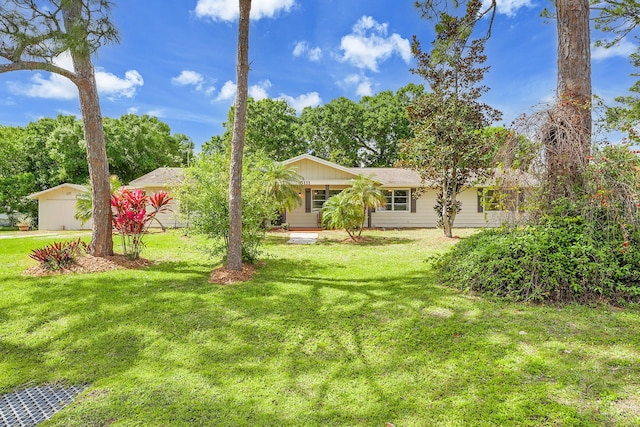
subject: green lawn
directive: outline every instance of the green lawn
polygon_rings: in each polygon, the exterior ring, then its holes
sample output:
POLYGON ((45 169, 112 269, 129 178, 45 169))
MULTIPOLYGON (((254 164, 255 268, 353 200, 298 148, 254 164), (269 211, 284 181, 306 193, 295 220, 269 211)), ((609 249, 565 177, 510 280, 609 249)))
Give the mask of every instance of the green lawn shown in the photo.
POLYGON ((287 245, 285 234, 271 234, 267 248, 268 258, 248 283, 222 286, 206 282, 215 262, 197 250, 203 244, 175 233, 150 235, 144 256, 156 264, 144 270, 32 278, 22 276, 22 271, 35 263, 26 256, 29 250, 49 242, 52 238, 0 239, 0 393, 44 383, 91 383, 91 387, 44 426, 384 426, 386 422, 399 426, 640 426, 640 308, 528 306, 491 301, 440 286, 424 260, 449 246, 438 230, 367 232, 371 239, 365 246, 341 242, 347 234, 323 233, 317 245, 287 245))

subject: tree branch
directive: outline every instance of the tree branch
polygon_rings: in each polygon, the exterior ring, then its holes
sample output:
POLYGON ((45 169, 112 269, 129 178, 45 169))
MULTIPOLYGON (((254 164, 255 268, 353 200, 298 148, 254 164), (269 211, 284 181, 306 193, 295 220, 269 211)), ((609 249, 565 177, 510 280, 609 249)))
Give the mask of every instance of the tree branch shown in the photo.
POLYGON ((0 64, 0 73, 23 70, 24 71, 30 71, 37 70, 46 71, 60 75, 69 79, 74 83, 77 83, 78 77, 75 73, 63 68, 50 63, 35 61, 21 61, 19 62, 14 62, 7 64, 0 64))

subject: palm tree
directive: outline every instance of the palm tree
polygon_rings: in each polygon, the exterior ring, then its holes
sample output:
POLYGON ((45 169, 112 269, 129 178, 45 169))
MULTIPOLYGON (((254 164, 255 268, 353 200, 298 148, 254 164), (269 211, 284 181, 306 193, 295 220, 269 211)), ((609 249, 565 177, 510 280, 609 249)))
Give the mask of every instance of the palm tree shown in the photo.
POLYGON ((322 221, 325 226, 330 229, 345 229, 352 240, 356 241, 355 231, 361 224, 364 220, 364 212, 360 209, 360 205, 356 204, 347 192, 345 191, 331 198, 325 202, 322 211, 322 221))
POLYGON ((360 236, 365 224, 367 209, 373 209, 386 205, 386 199, 384 191, 378 186, 371 176, 358 175, 356 179, 352 180, 352 186, 343 192, 343 193, 347 194, 347 198, 361 207, 362 213, 362 221, 360 225, 359 236, 360 236))
POLYGON ((265 169, 265 177, 267 181, 267 191, 275 200, 279 214, 287 210, 291 211, 302 204, 302 200, 299 194, 302 185, 303 177, 299 175, 296 171, 279 162, 269 162, 265 169))
MULTIPOLYGON (((80 221, 83 226, 88 220, 92 218, 92 193, 91 189, 86 191, 78 194, 76 198, 76 211, 74 215, 74 218, 80 221)), ((110 191, 113 196, 114 192, 122 187, 122 184, 117 176, 111 174, 110 179, 110 191)))

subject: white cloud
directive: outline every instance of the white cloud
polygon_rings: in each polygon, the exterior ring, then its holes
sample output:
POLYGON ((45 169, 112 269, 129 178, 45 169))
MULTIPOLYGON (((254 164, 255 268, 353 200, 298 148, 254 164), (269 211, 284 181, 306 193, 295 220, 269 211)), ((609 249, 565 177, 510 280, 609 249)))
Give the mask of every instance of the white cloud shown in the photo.
MULTIPOLYGON (((510 17, 515 16, 519 9, 524 8, 532 8, 536 6, 532 0, 497 0, 497 13, 506 15, 510 17)), ((482 9, 485 10, 492 5, 492 0, 484 0, 483 2, 482 9)))
MULTIPOLYGON (((56 99, 67 100, 74 99, 78 97, 77 87, 68 79, 58 74, 51 73, 49 74, 36 73, 31 79, 31 84, 27 85, 13 82, 9 82, 9 89, 13 94, 23 95, 34 98, 56 99)), ((64 53, 53 59, 53 64, 67 70, 73 71, 73 64, 72 59, 69 53, 64 53)))
POLYGON ((388 59, 393 55, 398 53, 407 64, 411 59, 411 50, 409 40, 402 38, 397 32, 387 37, 388 29, 388 24, 380 24, 376 20, 369 16, 364 16, 354 25, 352 33, 343 37, 341 41, 340 49, 345 52, 341 60, 346 61, 359 68, 366 69, 377 72, 379 63, 388 59))
POLYGON ((188 70, 183 70, 180 75, 171 79, 172 84, 179 86, 193 86, 197 91, 204 92, 206 96, 210 96, 216 91, 216 87, 212 85, 205 85, 205 78, 199 73, 194 71, 188 70))
POLYGON ((323 56, 322 50, 319 46, 314 48, 310 49, 308 53, 308 56, 311 61, 316 62, 322 59, 322 54, 323 56))
POLYGON ((234 98, 236 94, 236 85, 235 83, 231 81, 227 81, 222 87, 218 96, 218 97, 215 99, 220 101, 234 99, 234 98))
POLYGON ((198 88, 202 88, 202 84, 204 81, 204 77, 200 74, 194 71, 188 70, 183 70, 180 75, 171 79, 172 84, 180 86, 184 86, 191 85, 195 86, 198 88))
POLYGON ((626 39, 624 39, 615 45, 609 48, 599 47, 592 47, 591 56, 593 60, 603 60, 617 56, 622 57, 629 58, 630 55, 636 51, 638 47, 631 42, 626 39))
POLYGON ((369 81, 362 81, 358 86, 356 90, 356 94, 359 96, 372 96, 373 94, 372 83, 369 81))
POLYGON ((373 96, 373 81, 369 78, 363 75, 353 74, 346 77, 343 81, 338 83, 339 86, 346 87, 355 87, 355 93, 359 96, 373 96))
POLYGON ((302 56, 308 49, 308 45, 306 42, 302 41, 303 42, 297 42, 295 46, 293 51, 293 55, 297 57, 302 56))
MULTIPOLYGON (((78 97, 77 87, 71 81, 64 77, 57 74, 51 73, 47 76, 37 72, 31 79, 31 84, 27 85, 14 83, 9 83, 9 90, 13 93, 35 98, 59 99, 66 100, 73 99, 78 97)), ((99 93, 105 95, 109 98, 125 97, 130 98, 134 96, 138 85, 141 86, 145 83, 139 72, 135 70, 130 70, 125 73, 125 77, 121 78, 100 68, 96 68, 95 73, 96 83, 99 93)), ((65 53, 54 59, 54 64, 68 70, 73 70, 72 60, 70 54, 65 53)))
POLYGON ((164 110, 160 109, 151 109, 153 110, 148 110, 145 114, 153 117, 162 118, 166 116, 166 114, 164 110))
POLYGON ((9 91, 17 95, 22 95, 33 98, 40 98, 66 100, 74 99, 78 97, 77 87, 71 81, 66 78, 56 74, 52 74, 45 76, 40 73, 36 73, 31 79, 31 83, 27 85, 9 81, 8 86, 9 91))
POLYGON ((323 53, 321 47, 310 48, 306 41, 297 42, 294 48, 293 53, 294 57, 298 57, 306 54, 306 56, 310 61, 315 62, 319 61, 322 57, 323 53))
POLYGON ((279 98, 283 99, 293 108, 300 114, 304 108, 309 106, 311 107, 315 107, 321 104, 322 100, 317 92, 309 92, 311 93, 303 94, 297 97, 293 97, 288 95, 282 94, 279 98))
POLYGON ((348 76, 344 79, 344 83, 351 85, 357 85, 360 81, 362 77, 360 75, 354 74, 349 76, 348 76))
MULTIPOLYGON (((195 10, 196 15, 200 18, 210 18, 217 21, 235 21, 239 15, 239 6, 237 0, 198 0, 195 10)), ((256 21, 263 18, 274 18, 280 11, 287 12, 296 4, 295 0, 253 0, 251 8, 251 20, 256 21)))
MULTIPOLYGON (((249 87, 248 92, 249 96, 257 100, 268 98, 268 90, 271 86, 271 82, 267 80, 254 85, 249 87)), ((223 86, 218 95, 216 99, 218 101, 222 101, 231 100, 235 99, 237 89, 237 85, 231 81, 227 81, 223 86)))
POLYGON ((261 82, 256 85, 250 86, 248 92, 250 97, 257 101, 263 99, 268 98, 268 90, 271 86, 271 82, 268 80, 261 82))
POLYGON ((122 79, 111 73, 100 70, 96 70, 96 82, 98 89, 98 91, 112 98, 117 98, 121 97, 132 98, 136 92, 137 86, 141 86, 144 84, 144 80, 138 71, 134 70, 129 70, 125 72, 125 78, 122 79))

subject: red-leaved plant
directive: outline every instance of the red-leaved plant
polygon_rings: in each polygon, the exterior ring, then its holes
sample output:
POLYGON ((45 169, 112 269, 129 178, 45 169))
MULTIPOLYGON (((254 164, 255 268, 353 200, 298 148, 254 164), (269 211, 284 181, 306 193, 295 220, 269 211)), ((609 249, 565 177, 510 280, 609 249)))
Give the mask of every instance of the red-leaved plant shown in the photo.
POLYGON ((74 263, 77 256, 81 255, 87 251, 87 244, 80 239, 76 241, 58 242, 54 242, 41 248, 34 249, 29 256, 40 263, 45 268, 49 270, 56 270, 61 269, 70 264, 74 263))
POLYGON ((111 199, 113 228, 119 233, 122 239, 123 252, 133 259, 137 259, 144 246, 143 242, 143 238, 151 222, 155 219, 157 214, 170 210, 168 205, 172 199, 166 191, 160 191, 150 196, 146 195, 145 190, 135 189, 121 189, 112 195, 111 199))

